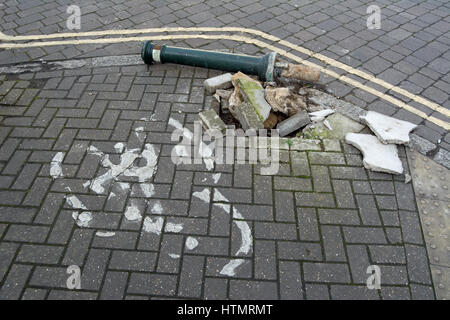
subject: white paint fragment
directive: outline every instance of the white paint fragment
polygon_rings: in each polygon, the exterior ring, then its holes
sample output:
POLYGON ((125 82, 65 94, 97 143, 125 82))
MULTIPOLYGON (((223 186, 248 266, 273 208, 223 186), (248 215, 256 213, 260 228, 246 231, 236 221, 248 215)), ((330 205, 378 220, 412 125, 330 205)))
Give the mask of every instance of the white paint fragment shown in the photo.
MULTIPOLYGON (((240 230, 241 234, 241 245, 236 254, 236 255, 243 254, 247 254, 251 251, 253 242, 253 240, 250 228, 247 222, 243 221, 238 221, 234 220, 234 222, 240 230)), ((235 219, 239 219, 243 220, 244 218, 240 212, 234 206, 233 211, 233 218, 235 219)))
POLYGON ((382 143, 386 144, 390 143, 401 144, 408 144, 410 140, 409 135, 410 132, 418 126, 409 122, 400 120, 372 111, 368 111, 366 115, 360 117, 369 127, 372 130, 382 143))
POLYGON ((314 112, 309 113, 310 119, 313 122, 318 122, 322 121, 328 116, 336 112, 332 109, 324 109, 326 110, 322 110, 314 112))
POLYGON ((142 219, 142 216, 140 210, 137 206, 133 205, 131 205, 127 207, 125 214, 126 219, 130 221, 138 221, 142 219))
POLYGON ((195 192, 194 191, 193 196, 198 198, 206 203, 209 203, 210 201, 210 190, 207 188, 206 187, 203 191, 199 192, 195 192))
POLYGON ((99 194, 105 193, 104 185, 117 177, 125 171, 131 166, 132 166, 135 160, 141 156, 137 153, 139 149, 132 149, 134 150, 129 150, 122 154, 120 158, 120 162, 117 166, 111 162, 108 155, 104 156, 102 163, 103 166, 109 168, 107 172, 95 178, 92 182, 90 188, 93 191, 99 194))
POLYGON ((82 186, 84 187, 82 188, 86 188, 90 186, 91 182, 89 179, 87 182, 86 180, 85 184, 84 182, 82 186))
POLYGON ((405 179, 404 183, 407 184, 412 180, 411 176, 409 174, 405 173, 405 179))
POLYGON ((183 228, 183 226, 182 224, 170 223, 170 222, 166 224, 165 228, 165 232, 179 233, 183 228))
POLYGON ((231 210, 231 206, 229 204, 215 203, 214 205, 217 207, 222 208, 226 213, 230 214, 231 210))
POLYGON ((333 129, 330 124, 328 120, 324 120, 323 123, 326 128, 331 131, 333 130, 333 129))
POLYGON ((106 238, 115 236, 116 233, 114 232, 105 232, 97 231, 95 235, 99 237, 106 238))
POLYGON ((212 179, 213 177, 214 184, 217 184, 221 177, 221 173, 215 173, 217 174, 213 174, 212 179))
POLYGON ((163 209, 160 202, 158 201, 156 202, 155 202, 151 210, 152 213, 155 214, 161 214, 163 211, 163 209))
POLYGON ((144 196, 148 198, 152 197, 155 193, 155 188, 153 184, 147 184, 143 183, 139 185, 144 196))
POLYGON ((104 156, 104 153, 97 149, 95 146, 91 145, 87 150, 88 153, 91 154, 96 155, 102 157, 104 156))
POLYGON ((216 202, 229 202, 229 201, 221 192, 216 189, 214 189, 214 196, 213 201, 216 202))
POLYGON ((164 220, 162 217, 157 217, 154 222, 151 217, 145 217, 143 225, 143 231, 149 233, 153 233, 159 235, 161 234, 163 226, 164 220))
POLYGON ((374 135, 362 134, 348 133, 345 137, 345 141, 359 149, 363 155, 363 163, 365 168, 375 171, 397 174, 402 174, 403 170, 402 163, 399 158, 396 145, 390 144, 382 144, 374 135))
POLYGON ((125 176, 134 176, 139 178, 139 182, 145 182, 151 179, 156 171, 157 165, 158 157, 154 149, 153 145, 149 144, 145 144, 145 149, 142 153, 141 156, 146 162, 145 166, 141 167, 134 167, 128 168, 123 172, 125 176))
POLYGON ((224 266, 220 272, 221 276, 222 275, 230 276, 231 277, 236 275, 236 269, 246 261, 243 259, 232 259, 224 266))
POLYGON ((180 257, 180 255, 179 254, 175 254, 171 253, 169 254, 168 254, 170 258, 175 259, 179 259, 180 257))
POLYGON ((186 240, 186 241, 185 245, 188 250, 192 250, 196 248, 197 247, 199 243, 197 239, 193 237, 189 236, 186 240))
POLYGON ((83 203, 74 195, 71 195, 66 197, 66 201, 72 208, 77 209, 83 210, 87 210, 87 209, 83 203))
POLYGON ((54 180, 60 177, 63 177, 63 174, 61 165, 65 154, 62 152, 58 152, 53 158, 50 164, 50 174, 54 180))
POLYGON ((114 146, 114 147, 116 151, 116 152, 120 153, 124 153, 123 152, 125 146, 124 144, 119 142, 120 143, 116 143, 114 146))
POLYGON ((114 192, 110 192, 109 197, 108 195, 108 200, 111 199, 115 197, 117 197, 117 196, 114 192))
POLYGON ((72 216, 76 223, 79 227, 88 227, 90 222, 93 220, 93 217, 91 212, 88 212, 86 211, 79 214, 77 212, 73 212, 72 216))
POLYGON ((143 127, 139 127, 135 129, 135 132, 143 132, 144 130, 144 128, 143 127))

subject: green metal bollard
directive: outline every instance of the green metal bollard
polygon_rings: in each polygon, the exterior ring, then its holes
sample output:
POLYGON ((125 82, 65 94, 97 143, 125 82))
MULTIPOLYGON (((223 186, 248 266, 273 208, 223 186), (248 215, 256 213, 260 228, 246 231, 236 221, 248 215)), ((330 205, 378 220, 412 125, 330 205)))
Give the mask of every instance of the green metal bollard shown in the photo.
POLYGON ((261 80, 270 82, 274 80, 274 67, 277 54, 272 52, 260 57, 236 54, 225 53, 214 51, 180 48, 163 45, 162 46, 153 44, 151 41, 147 41, 142 45, 141 57, 146 64, 152 64, 153 62, 166 63, 172 63, 192 66, 197 67, 217 69, 222 71, 235 72, 241 71, 246 74, 257 75, 261 80))

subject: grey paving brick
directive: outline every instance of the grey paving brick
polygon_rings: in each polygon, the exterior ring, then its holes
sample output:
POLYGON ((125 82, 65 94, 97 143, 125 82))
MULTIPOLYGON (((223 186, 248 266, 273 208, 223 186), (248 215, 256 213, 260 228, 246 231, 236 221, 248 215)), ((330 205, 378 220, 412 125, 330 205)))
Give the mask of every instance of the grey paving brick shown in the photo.
POLYGON ((336 209, 319 209, 318 211, 319 221, 324 224, 332 224, 353 225, 360 225, 360 220, 358 214, 356 210, 336 209))
POLYGON ((14 224, 9 227, 4 239, 10 241, 23 242, 40 243, 44 242, 47 236, 49 231, 48 227, 41 226, 21 225, 14 224))
POLYGON ((0 299, 5 300, 17 300, 19 299, 24 288, 27 280, 32 270, 32 266, 15 264, 11 268, 5 281, 0 290, 0 299))
POLYGON ((316 192, 332 192, 332 188, 328 170, 329 169, 325 166, 311 166, 314 190, 316 192))
POLYGON ((229 295, 230 299, 247 300, 245 299, 260 300, 267 300, 278 299, 278 287, 276 282, 247 281, 245 280, 230 280, 230 291, 229 295))
POLYGON ((369 246, 369 250, 371 258, 374 263, 389 264, 405 264, 406 262, 404 248, 400 246, 373 246, 369 246))
POLYGON ((329 300, 330 296, 328 286, 324 285, 307 283, 306 285, 305 283, 305 290, 307 299, 312 300, 329 300))
POLYGON ((42 289, 26 288, 21 298, 21 300, 45 300, 45 299, 47 295, 47 290, 42 289))
POLYGON ((426 250, 424 247, 413 245, 405 245, 406 257, 408 269, 409 278, 411 282, 419 283, 420 284, 431 285, 430 271, 427 256, 426 250))
POLYGON ((64 256, 63 263, 65 265, 76 265, 80 266, 83 265, 85 256, 87 255, 93 234, 93 230, 86 230, 76 229, 73 234, 64 256))
POLYGON ((202 295, 203 276, 205 261, 205 257, 197 256, 183 256, 182 266, 181 273, 180 281, 178 291, 178 296, 198 298, 202 295))
POLYGON ((338 262, 347 260, 342 236, 341 231, 339 227, 331 226, 322 226, 321 231, 326 261, 334 261, 338 262))
POLYGON ((351 243, 369 243, 382 244, 386 243, 386 238, 382 228, 354 227, 344 227, 343 229, 345 241, 351 243))
POLYGON ((331 208, 335 207, 335 201, 333 195, 329 193, 314 193, 300 192, 296 192, 295 194, 296 200, 296 204, 297 206, 314 207, 327 207, 331 208))
POLYGON ((277 271, 275 249, 275 241, 255 241, 255 260, 254 264, 255 268, 255 279, 277 280, 277 271))
POLYGON ((177 276, 175 275, 153 274, 131 273, 128 284, 127 291, 128 294, 141 294, 155 296, 171 296, 175 294, 177 281, 177 276))
POLYGON ((128 273, 124 272, 108 271, 105 278, 103 285, 101 294, 99 299, 106 300, 121 300, 124 298, 124 294, 126 289, 128 277, 128 273))
POLYGON ((373 195, 356 195, 356 199, 360 214, 363 224, 368 225, 381 225, 381 223, 374 197, 373 195))
POLYGON ((279 266, 279 274, 280 282, 279 286, 280 292, 280 298, 283 300, 302 300, 304 297, 304 292, 302 282, 301 273, 301 269, 300 264, 296 262, 286 261, 280 261, 279 266))
POLYGON ((204 287, 204 299, 209 300, 218 300, 225 299, 228 297, 227 288, 228 284, 228 280, 224 279, 212 278, 205 278, 204 287))
POLYGON ((276 190, 281 190, 302 191, 312 191, 311 181, 312 180, 303 178, 283 177, 276 177, 278 176, 274 177, 274 186, 276 190))
POLYGON ((308 262, 303 264, 304 280, 310 282, 321 282, 344 283, 348 283, 350 280, 350 273, 347 265, 343 264, 329 263, 312 263, 308 262))
POLYGON ((400 210, 398 214, 400 218, 400 225, 402 230, 403 238, 406 243, 417 244, 423 244, 422 230, 421 229, 418 214, 415 212, 408 211, 404 211, 400 210))
POLYGON ((16 258, 16 261, 20 262, 38 264, 58 264, 62 256, 64 248, 61 246, 34 245, 33 245, 23 245, 20 250, 16 258))
POLYGON ((316 243, 310 243, 290 242, 278 241, 278 256, 280 259, 293 260, 318 261, 322 261, 322 255, 321 246, 316 243))

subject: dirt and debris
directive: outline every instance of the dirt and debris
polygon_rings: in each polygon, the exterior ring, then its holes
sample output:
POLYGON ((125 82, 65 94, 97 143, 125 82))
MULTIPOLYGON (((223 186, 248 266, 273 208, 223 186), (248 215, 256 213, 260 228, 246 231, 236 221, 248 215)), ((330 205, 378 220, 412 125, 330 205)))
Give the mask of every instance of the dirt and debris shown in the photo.
POLYGON ((232 75, 228 74, 205 80, 205 91, 212 96, 210 108, 219 116, 226 126, 230 127, 248 129, 282 129, 283 136, 303 136, 302 129, 312 122, 322 122, 335 111, 329 108, 325 108, 309 102, 308 96, 311 89, 321 87, 316 83, 320 77, 320 72, 314 68, 286 63, 277 63, 280 71, 274 82, 262 82, 255 76, 238 72, 232 75), (310 113, 320 111, 327 109, 319 115, 310 117, 310 113))

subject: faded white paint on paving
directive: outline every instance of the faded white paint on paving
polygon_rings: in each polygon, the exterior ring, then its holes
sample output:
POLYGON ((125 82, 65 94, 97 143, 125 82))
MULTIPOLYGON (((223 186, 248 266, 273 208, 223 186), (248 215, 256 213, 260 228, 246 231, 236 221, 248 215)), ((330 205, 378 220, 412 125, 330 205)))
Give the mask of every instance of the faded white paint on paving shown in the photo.
POLYGON ((74 195, 71 195, 66 197, 66 201, 72 208, 77 209, 83 210, 87 210, 87 209, 83 203, 74 195))
POLYGON ((193 196, 198 198, 207 203, 211 202, 210 201, 210 190, 207 188, 206 188, 200 192, 195 192, 194 191, 193 196))
POLYGON ((134 166, 124 171, 124 176, 133 176, 138 177, 139 182, 145 182, 151 179, 156 171, 157 168, 158 156, 155 151, 154 147, 150 144, 146 144, 145 149, 142 153, 141 156, 146 162, 145 166, 139 167, 134 166))
POLYGON ((54 180, 60 177, 63 177, 63 174, 61 165, 65 154, 62 152, 58 152, 53 158, 50 164, 50 174, 54 180))
POLYGON ((93 216, 91 212, 86 211, 79 214, 78 212, 73 212, 72 216, 76 223, 79 227, 88 227, 90 222, 93 220, 93 216))
POLYGON ((155 221, 150 217, 145 217, 143 225, 143 230, 144 232, 153 233, 159 235, 161 234, 164 222, 164 219, 161 217, 157 217, 155 220, 155 221))
POLYGON ((199 244, 198 240, 196 238, 189 236, 186 240, 185 245, 188 250, 192 250, 196 248, 199 244))
POLYGON ((116 152, 121 153, 123 152, 125 146, 123 145, 125 144, 118 142, 120 143, 116 143, 114 147, 116 151, 116 152))
POLYGON ((99 237, 106 238, 115 236, 116 233, 114 232, 105 232, 97 231, 95 235, 99 237))
POLYGON ((221 173, 215 173, 217 174, 213 174, 212 178, 213 177, 214 184, 217 184, 221 177, 221 173))
POLYGON ((129 206, 128 206, 125 212, 125 216, 127 220, 132 221, 138 221, 142 219, 142 216, 140 210, 136 205, 132 204, 129 206))
POLYGON ((151 210, 152 213, 155 214, 161 214, 163 211, 163 209, 160 202, 158 201, 156 202, 155 202, 151 210))
POLYGON ((179 254, 175 254, 171 253, 169 254, 168 254, 170 258, 175 259, 179 259, 180 257, 180 255, 179 254))
POLYGON ((230 276, 231 277, 236 275, 236 269, 244 263, 246 261, 243 259, 232 259, 224 266, 220 272, 221 276, 222 275, 230 276))
MULTIPOLYGON (((248 254, 250 251, 252 247, 252 241, 253 241, 250 228, 247 222, 243 221, 239 221, 234 220, 234 222, 240 230, 241 234, 241 240, 242 242, 240 247, 236 254, 236 255, 243 254, 248 254)), ((233 207, 233 218, 236 219, 241 219, 243 220, 244 218, 241 214, 236 208, 237 207, 233 207)))
POLYGON ((182 224, 170 223, 170 222, 166 224, 165 228, 165 232, 178 233, 183 230, 183 226, 182 224))
POLYGON ((213 197, 214 202, 229 202, 229 200, 224 196, 216 189, 214 189, 214 199, 213 197))

